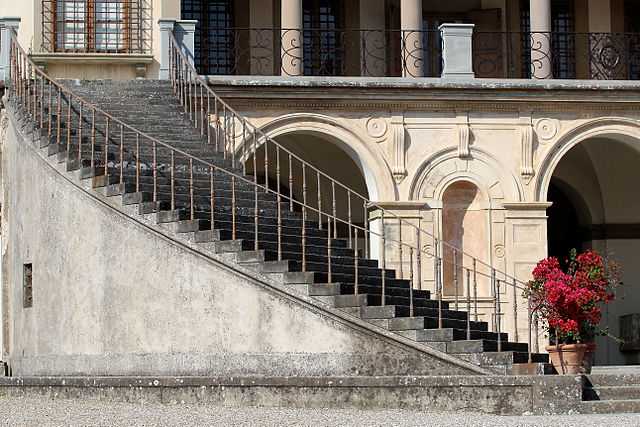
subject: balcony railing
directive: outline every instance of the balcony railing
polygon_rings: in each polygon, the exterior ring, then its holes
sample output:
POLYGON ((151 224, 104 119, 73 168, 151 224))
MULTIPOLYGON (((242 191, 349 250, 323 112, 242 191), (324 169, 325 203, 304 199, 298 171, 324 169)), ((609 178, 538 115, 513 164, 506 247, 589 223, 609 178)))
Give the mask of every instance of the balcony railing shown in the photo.
POLYGON ((195 57, 196 67, 201 75, 298 75, 321 76, 359 76, 382 77, 388 76, 439 77, 442 66, 440 33, 435 31, 368 30, 364 29, 316 29, 228 28, 209 32, 206 38, 196 36, 195 57))
POLYGON ((475 32, 473 38, 473 57, 474 71, 477 77, 540 79, 554 78, 558 79, 635 80, 640 79, 640 33, 515 33, 475 32))
MULTIPOLYGON (((440 77, 443 69, 442 33, 436 30, 426 31, 347 29, 228 28, 208 32, 208 37, 196 36, 195 56, 196 66, 201 75, 323 76, 406 77, 440 77)), ((472 51, 467 54, 472 58, 474 75, 479 78, 565 79, 630 80, 640 79, 640 33, 535 33, 513 32, 473 32, 472 51)))

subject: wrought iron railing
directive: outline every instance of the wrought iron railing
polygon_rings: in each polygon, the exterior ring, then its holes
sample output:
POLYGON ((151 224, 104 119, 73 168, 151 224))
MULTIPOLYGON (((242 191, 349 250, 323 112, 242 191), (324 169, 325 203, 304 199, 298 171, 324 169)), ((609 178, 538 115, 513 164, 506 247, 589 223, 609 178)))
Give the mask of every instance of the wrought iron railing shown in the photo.
POLYGON ((477 77, 540 79, 554 78, 558 79, 635 80, 640 79, 640 33, 553 33, 535 32, 531 33, 511 32, 475 32, 473 36, 473 53, 474 71, 477 77))
MULTIPOLYGON (((446 313, 442 302, 449 301, 455 309, 467 309, 467 337, 471 336, 471 320, 487 319, 498 334, 498 352, 502 348, 500 331, 505 332, 506 321, 518 340, 518 322, 524 310, 518 305, 524 283, 431 234, 420 225, 401 218, 327 175, 281 145, 240 115, 212 91, 183 53, 174 37, 170 35, 170 65, 171 85, 194 126, 202 136, 232 167, 221 166, 219 162, 204 160, 152 137, 119 120, 52 79, 36 65, 18 43, 14 32, 11 42, 11 70, 8 93, 10 105, 20 109, 28 124, 79 168, 84 167, 104 185, 114 184, 139 194, 144 183, 151 192, 149 202, 160 210, 161 195, 172 211, 180 207, 190 220, 201 219, 197 196, 206 194, 210 203, 210 227, 228 231, 232 239, 247 238, 254 242, 254 250, 260 250, 268 235, 279 260, 285 259, 288 242, 300 242, 302 272, 320 268, 327 273, 328 283, 334 282, 339 239, 352 251, 351 255, 340 254, 339 261, 354 273, 353 293, 360 293, 359 273, 364 267, 361 257, 378 259, 381 289, 381 304, 386 305, 387 282, 395 276, 388 270, 395 269, 397 277, 409 280, 409 315, 414 316, 416 294, 428 289, 436 295, 438 324, 442 328, 446 313), (312 226, 327 238, 324 245, 318 245, 318 232, 310 236, 312 226), (228 218, 215 215, 223 201, 228 218), (318 251, 325 251, 324 265, 318 265, 318 251), (266 200, 264 194, 276 199, 275 205, 266 200), (300 228, 290 225, 301 217, 300 228), (223 191, 218 184, 222 181, 229 185, 223 191), (485 299, 479 294, 486 288, 485 299), (430 276, 423 281, 423 272, 430 276)), ((530 306, 527 318, 529 351, 539 348, 531 333, 537 324, 530 306)))
POLYGON ((42 0, 41 16, 42 22, 42 40, 41 51, 48 52, 98 53, 121 54, 150 54, 152 50, 152 13, 151 0, 42 0))
POLYGON ((216 31, 215 36, 196 44, 195 63, 197 71, 203 75, 285 75, 332 76, 362 76, 379 77, 392 76, 439 77, 442 68, 440 31, 369 30, 365 29, 312 29, 250 28, 226 28, 216 31))
MULTIPOLYGON (((362 251, 365 257, 376 257, 383 271, 389 267, 394 268, 400 278, 409 278, 412 288, 424 289, 423 270, 431 270, 430 288, 439 303, 438 316, 440 327, 443 319, 442 300, 449 300, 456 310, 467 308, 469 322, 472 316, 478 321, 481 315, 479 287, 484 286, 489 307, 484 307, 484 315, 491 319, 494 331, 500 331, 504 312, 502 308, 507 289, 511 308, 508 313, 514 335, 518 340, 518 304, 526 284, 434 235, 421 226, 402 218, 329 176, 276 141, 233 109, 213 91, 184 54, 174 36, 170 34, 169 41, 170 78, 175 92, 197 130, 227 158, 253 175, 253 182, 287 203, 290 211, 302 212, 303 222, 312 219, 317 221, 318 230, 326 227, 329 238, 347 238, 349 248, 362 251), (362 224, 353 221, 356 212, 362 212, 362 224), (431 263, 430 268, 424 269, 422 264, 431 263), (279 184, 274 185, 269 182, 286 183, 285 187, 279 184), (451 281, 446 287, 445 279, 451 281)), ((256 198, 255 213, 255 248, 258 249, 259 227, 258 203, 256 198)), ((530 344, 533 325, 537 330, 537 322, 532 321, 533 312, 530 310, 527 322, 530 344)), ((301 270, 306 271, 304 250, 306 244, 304 230, 299 236, 303 250, 301 270)), ((385 305, 385 281, 383 273, 382 278, 382 305, 385 305)), ((277 235, 281 233, 281 214, 278 210, 277 223, 277 235)), ((358 257, 354 257, 354 270, 358 271, 358 257)), ((411 296, 410 315, 414 313, 413 300, 411 296)), ((353 291, 358 294, 358 282, 353 291)), ((533 344, 538 351, 537 338, 533 344)), ((278 246, 278 259, 282 258, 278 246)))

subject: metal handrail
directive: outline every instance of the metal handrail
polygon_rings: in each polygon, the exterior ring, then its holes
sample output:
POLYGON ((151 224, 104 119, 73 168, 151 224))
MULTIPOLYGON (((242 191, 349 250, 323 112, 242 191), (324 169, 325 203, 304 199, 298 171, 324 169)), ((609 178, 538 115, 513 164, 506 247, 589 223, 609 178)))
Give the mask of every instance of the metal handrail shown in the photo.
MULTIPOLYGON (((410 227, 423 233, 427 236, 438 241, 444 246, 461 254, 468 255, 471 259, 476 259, 478 263, 490 269, 495 269, 492 265, 480 260, 449 243, 442 240, 427 231, 420 229, 414 224, 402 219, 394 213, 383 208, 378 204, 366 198, 366 197, 337 180, 334 179, 324 172, 318 169, 267 135, 258 127, 253 124, 234 109, 210 88, 205 79, 197 73, 195 67, 180 48, 178 43, 174 36, 171 32, 169 35, 170 43, 170 62, 171 78, 175 89, 179 66, 176 55, 180 58, 179 64, 187 67, 189 76, 194 81, 211 97, 233 115, 235 119, 239 120, 242 124, 250 129, 251 133, 258 134, 263 144, 267 142, 281 150, 299 162, 331 182, 345 190, 359 197, 371 207, 384 213, 385 216, 389 216, 402 222, 402 224, 410 227)), ((526 282, 521 281, 514 277, 502 272, 499 272, 507 279, 515 280, 521 285, 526 286, 526 282)), ((421 251, 429 255, 434 255, 422 250, 421 251)), ((245 147, 245 144, 240 144, 240 148, 245 147)))
MULTIPOLYGON (((146 161, 153 175, 153 202, 158 202, 159 164, 157 157, 159 149, 167 150, 170 155, 171 208, 176 206, 175 182, 176 157, 181 157, 189 173, 188 197, 189 219, 195 220, 194 171, 201 175, 207 174, 210 180, 211 224, 215 229, 215 173, 219 172, 231 179, 231 220, 232 238, 236 239, 238 216, 237 204, 239 199, 236 194, 237 182, 246 183, 253 189, 254 203, 254 249, 258 251, 260 238, 265 234, 277 235, 278 260, 282 259, 282 237, 292 235, 284 233, 282 202, 288 202, 292 212, 294 204, 302 209, 302 224, 299 236, 302 240, 302 270, 306 271, 306 249, 312 246, 305 242, 308 225, 307 212, 317 214, 320 230, 326 219, 326 248, 328 281, 332 283, 332 270, 335 266, 333 242, 338 238, 338 223, 349 226, 349 248, 354 249, 353 256, 339 256, 353 263, 355 274, 354 293, 359 293, 358 275, 360 254, 358 249, 360 232, 365 240, 365 258, 368 258, 368 246, 374 236, 381 241, 380 275, 382 295, 381 304, 385 305, 387 270, 386 247, 396 245, 400 252, 400 271, 404 262, 403 249, 410 252, 409 267, 410 312, 414 313, 413 289, 421 287, 421 255, 433 256, 437 273, 434 279, 439 306, 438 315, 441 325, 443 317, 443 284, 441 275, 444 265, 451 264, 447 258, 438 254, 438 245, 454 248, 454 266, 457 254, 463 254, 462 270, 467 274, 467 290, 471 288, 469 265, 464 266, 464 253, 357 193, 306 162, 269 137, 230 107, 213 92, 177 48, 176 39, 171 36, 171 83, 197 128, 200 119, 205 123, 203 110, 197 111, 197 100, 192 97, 197 83, 202 108, 204 93, 221 105, 226 113, 223 124, 228 125, 228 118, 241 120, 245 134, 248 129, 254 141, 250 153, 254 161, 253 179, 173 147, 121 121, 52 79, 34 63, 20 45, 13 32, 11 43, 11 76, 9 88, 10 100, 22 106, 37 128, 47 131, 49 139, 60 145, 65 140, 61 132, 66 132, 67 156, 71 154, 73 118, 79 118, 77 126, 78 160, 82 160, 83 139, 82 134, 85 124, 90 124, 91 169, 104 169, 105 185, 109 184, 110 171, 108 157, 110 147, 119 148, 119 184, 124 185, 125 154, 135 159, 136 176, 136 192, 140 187, 142 157, 140 150, 140 144, 152 147, 152 161, 146 161), (317 207, 305 200, 295 200, 291 187, 288 195, 281 192, 279 183, 276 189, 270 187, 266 178, 264 184, 258 183, 255 159, 259 139, 266 152, 267 144, 272 144, 276 148, 278 173, 280 179, 280 152, 286 153, 288 159, 296 159, 301 162, 303 173, 307 169, 330 182, 333 195, 332 213, 324 211, 319 200, 317 207), (360 198, 365 209, 365 222, 363 226, 353 223, 351 216, 347 219, 338 216, 336 210, 336 187, 347 191, 349 204, 352 196, 360 198), (272 220, 277 220, 277 232, 260 231, 260 224, 258 191, 275 195, 277 202, 277 216, 263 217, 272 220), (380 210, 381 231, 372 230, 368 223, 368 211, 372 208, 380 210), (401 226, 398 238, 386 234, 385 219, 395 221, 401 226), (133 154, 124 143, 125 130, 134 133, 136 140, 133 154), (402 226, 409 226, 416 239, 415 245, 402 239, 402 226), (432 253, 420 245, 422 234, 431 237, 435 243, 432 253), (100 146, 104 147, 104 165, 96 166, 94 156, 100 146), (104 122, 102 132, 104 136, 102 145, 96 140, 100 124, 96 117, 104 122), (119 142, 113 143, 113 128, 119 128, 119 142), (60 120, 65 113, 68 125, 63 131, 60 120), (198 165, 207 172, 197 172, 198 165), (56 129, 53 128, 55 106, 56 129)), ((480 260, 474 259, 474 289, 478 289, 476 276, 489 276, 495 289, 494 300, 496 320, 494 329, 499 332, 501 315, 500 283, 511 283, 515 295, 519 287, 517 281, 487 264, 491 271, 490 276, 477 269, 480 260)), ((223 152, 227 155, 229 127, 220 127, 219 116, 206 112, 207 137, 212 131, 225 133, 223 152), (213 126, 210 117, 215 117, 213 126)), ((471 296, 468 290, 466 297, 468 311, 471 318, 471 296)), ((235 169, 235 132, 231 163, 235 169)), ((456 282, 456 310, 458 307, 458 282, 456 282)), ((245 138, 241 147, 247 148, 245 138)), ((476 302, 476 320, 478 320, 478 310, 476 302)), ((468 334, 472 330, 469 319, 468 334)), ((513 316, 517 319, 517 306, 513 316)))

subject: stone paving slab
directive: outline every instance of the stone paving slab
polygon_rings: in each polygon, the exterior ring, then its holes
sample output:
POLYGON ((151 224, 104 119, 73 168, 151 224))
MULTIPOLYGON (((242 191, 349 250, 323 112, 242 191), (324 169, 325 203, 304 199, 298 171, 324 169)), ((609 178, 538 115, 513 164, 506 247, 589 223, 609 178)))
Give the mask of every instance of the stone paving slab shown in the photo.
POLYGON ((30 397, 26 398, 0 398, 0 426, 148 426, 312 426, 316 427, 329 426, 424 426, 517 427, 550 426, 583 427, 599 426, 616 427, 640 427, 640 414, 602 415, 579 415, 503 417, 469 413, 446 414, 399 410, 375 411, 325 409, 239 408, 183 404, 173 405, 117 403, 86 400, 57 400, 30 397))

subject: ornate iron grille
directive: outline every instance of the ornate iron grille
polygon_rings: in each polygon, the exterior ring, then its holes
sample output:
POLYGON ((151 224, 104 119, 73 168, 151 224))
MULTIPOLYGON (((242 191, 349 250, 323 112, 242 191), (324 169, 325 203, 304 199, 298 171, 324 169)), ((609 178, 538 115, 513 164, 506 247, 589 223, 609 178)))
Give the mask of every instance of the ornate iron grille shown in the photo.
POLYGON ((564 79, 571 79, 576 77, 576 45, 574 21, 574 4, 572 0, 556 0, 552 2, 552 31, 551 44, 554 57, 553 64, 553 74, 555 78, 564 79))
POLYGON ((182 0, 181 5, 182 9, 181 14, 183 19, 197 20, 195 39, 195 64, 200 74, 209 75, 223 75, 234 74, 235 64, 235 57, 234 53, 236 46, 234 23, 233 2, 229 0, 217 0, 213 1, 199 0, 182 0))
POLYGON ((146 54, 151 53, 152 45, 152 15, 150 0, 42 0, 42 28, 43 40, 41 48, 46 52, 85 52, 108 53, 125 53, 146 54))

